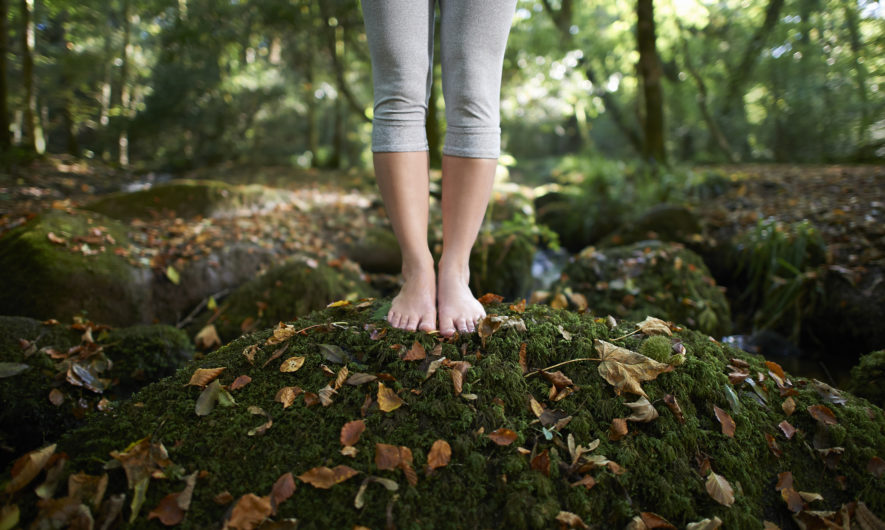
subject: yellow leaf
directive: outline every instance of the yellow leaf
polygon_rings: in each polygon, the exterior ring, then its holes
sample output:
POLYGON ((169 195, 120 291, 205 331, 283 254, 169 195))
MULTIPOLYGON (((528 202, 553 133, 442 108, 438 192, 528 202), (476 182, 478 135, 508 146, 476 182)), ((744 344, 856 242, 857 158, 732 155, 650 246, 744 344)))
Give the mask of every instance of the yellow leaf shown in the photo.
POLYGON ((297 371, 305 364, 306 357, 302 356, 295 356, 287 359, 282 363, 280 367, 280 371, 285 373, 289 373, 297 371))
POLYGON ((596 338, 594 347, 602 360, 597 369, 599 374, 608 382, 615 387, 616 393, 624 391, 639 395, 648 398, 640 386, 640 382, 653 380, 661 373, 672 371, 673 367, 667 364, 661 363, 643 355, 614 345, 596 338))
POLYGON ((648 316, 643 321, 636 324, 636 328, 646 335, 665 335, 669 336, 673 334, 665 321, 654 317, 648 316))
POLYGON ((401 406, 405 402, 390 388, 385 386, 383 383, 379 382, 377 396, 379 407, 383 412, 391 412, 401 406))
POLYGON ((216 368, 202 368, 196 369, 192 375, 188 385, 204 387, 220 376, 220 375, 227 367, 218 367, 216 368))
POLYGON ((346 306, 351 304, 351 302, 347 300, 338 300, 331 303, 326 306, 328 308, 339 307, 346 306))
POLYGON ((705 486, 708 493, 714 500, 725 506, 731 506, 734 502, 734 495, 733 490, 729 482, 722 476, 717 474, 711 470, 709 473, 705 486))

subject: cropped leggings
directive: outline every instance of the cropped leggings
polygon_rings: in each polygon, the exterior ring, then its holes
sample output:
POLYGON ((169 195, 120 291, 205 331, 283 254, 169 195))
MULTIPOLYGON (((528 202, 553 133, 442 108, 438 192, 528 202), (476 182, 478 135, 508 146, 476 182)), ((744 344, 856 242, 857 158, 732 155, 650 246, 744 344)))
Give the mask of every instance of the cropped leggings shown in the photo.
MULTIPOLYGON (((500 91, 504 52, 517 0, 439 0, 442 83, 447 126, 443 154, 471 158, 498 158, 500 151, 500 91)), ((403 152, 428 150, 425 123, 430 96, 433 65, 434 6, 437 0, 361 0, 373 72, 374 106, 372 152, 403 152)))

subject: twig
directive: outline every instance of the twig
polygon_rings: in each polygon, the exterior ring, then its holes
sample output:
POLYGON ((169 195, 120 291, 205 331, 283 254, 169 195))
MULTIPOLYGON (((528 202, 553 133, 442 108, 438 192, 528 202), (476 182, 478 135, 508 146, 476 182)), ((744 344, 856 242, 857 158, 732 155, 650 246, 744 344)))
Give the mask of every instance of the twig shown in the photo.
POLYGON ((225 296, 230 293, 230 289, 224 289, 203 299, 185 318, 176 324, 176 328, 180 329, 189 324, 208 304, 209 299, 214 298, 220 298, 225 296))
POLYGON ((576 359, 573 359, 566 361, 538 370, 529 373, 524 376, 526 378, 530 377, 544 371, 548 371, 555 368, 568 364, 576 362, 587 361, 602 361, 602 358, 580 358, 576 359))
POLYGON ((622 340, 635 334, 640 332, 640 328, 635 330, 627 334, 620 337, 614 339, 610 339, 612 342, 620 340, 622 340))

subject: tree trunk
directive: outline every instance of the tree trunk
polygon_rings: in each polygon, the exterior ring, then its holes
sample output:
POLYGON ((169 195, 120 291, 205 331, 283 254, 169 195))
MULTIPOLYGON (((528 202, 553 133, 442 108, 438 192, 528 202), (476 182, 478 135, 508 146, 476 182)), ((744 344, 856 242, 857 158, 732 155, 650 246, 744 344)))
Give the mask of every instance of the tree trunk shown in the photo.
POLYGON ((118 148, 118 162, 123 167, 127 167, 129 163, 129 150, 128 127, 130 103, 131 96, 129 75, 130 65, 130 41, 131 25, 130 0, 123 0, 123 41, 121 51, 121 63, 119 81, 120 86, 118 111, 119 115, 118 148))
POLYGON ((36 40, 33 18, 34 0, 21 0, 22 22, 23 29, 21 33, 22 41, 22 71, 26 105, 24 114, 25 128, 28 135, 29 146, 35 153, 42 154, 45 150, 45 141, 38 114, 36 89, 34 75, 34 56, 36 40))
POLYGON ((853 68, 858 95, 861 107, 861 119, 858 128, 858 145, 864 145, 868 140, 869 129, 872 123, 868 105, 867 90, 866 86, 867 72, 865 64, 861 60, 862 45, 860 35, 856 2, 844 1, 843 6, 852 54, 853 68))
POLYGON ((7 0, 0 0, 0 152, 6 152, 10 147, 10 127, 7 88, 7 59, 8 47, 7 43, 8 35, 7 23, 8 13, 8 5, 7 0))
POLYGON ((660 163, 666 163, 666 155, 664 141, 663 93, 661 85, 662 71, 656 48, 656 42, 653 0, 637 0, 637 42, 639 54, 639 70, 642 81, 644 101, 644 131, 643 154, 645 158, 660 163))
POLYGON ((358 102, 350 87, 344 77, 345 66, 343 59, 339 59, 338 54, 338 40, 337 30, 339 26, 331 27, 328 22, 332 16, 329 11, 329 2, 321 0, 318 1, 322 18, 322 29, 326 34, 328 47, 338 90, 344 95, 345 99, 356 114, 362 118, 365 122, 371 122, 371 119, 366 115, 365 106, 358 102))

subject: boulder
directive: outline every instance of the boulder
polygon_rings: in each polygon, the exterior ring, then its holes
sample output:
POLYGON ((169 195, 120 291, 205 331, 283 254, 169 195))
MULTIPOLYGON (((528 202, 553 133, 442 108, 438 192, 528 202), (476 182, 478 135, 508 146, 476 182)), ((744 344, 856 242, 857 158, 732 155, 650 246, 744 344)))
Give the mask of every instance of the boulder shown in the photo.
POLYGON ((687 244, 699 237, 702 230, 699 216, 686 206, 675 204, 663 203, 654 206, 643 212, 637 219, 624 223, 599 242, 599 246, 626 245, 645 240, 654 239, 665 241, 673 241, 687 244))
POLYGON ((373 273, 400 274, 402 267, 402 260, 400 247, 393 231, 389 226, 372 226, 366 228, 365 234, 358 240, 352 242, 344 250, 344 254, 350 259, 358 263, 365 272, 373 273))
POLYGON ((548 226, 558 234, 560 243, 570 251, 575 253, 588 246, 596 243, 617 228, 625 213, 620 206, 604 200, 595 200, 580 192, 567 192, 553 191, 535 198, 535 208, 538 223, 548 226))
POLYGON ((576 256, 563 270, 561 280, 551 288, 555 291, 570 291, 583 295, 593 313, 640 320, 647 315, 654 315, 691 327, 715 337, 721 337, 729 334, 731 327, 730 309, 722 288, 718 287, 700 257, 680 244, 657 241, 644 241, 630 245, 600 249, 589 247, 576 256))
POLYGON ((358 266, 351 262, 336 261, 330 264, 319 262, 311 258, 301 257, 271 268, 262 274, 248 281, 236 289, 219 303, 217 311, 205 311, 187 328, 193 336, 211 321, 224 344, 235 339, 244 333, 272 326, 282 321, 288 321, 325 307, 332 302, 344 299, 354 300, 376 294, 363 278, 358 266))
POLYGON ((13 457, 50 440, 56 440, 63 432, 81 423, 84 417, 98 408, 108 408, 109 400, 122 399, 149 382, 171 374, 193 355, 193 349, 187 336, 180 330, 164 325, 148 325, 108 330, 91 323, 83 323, 67 326, 20 317, 0 317, 0 362, 9 368, 15 366, 16 375, 0 377, 0 440, 3 444, 0 460, 4 465, 13 457), (79 365, 68 374, 68 369, 73 364, 79 365))
POLYGON ((850 374, 851 378, 847 388, 857 395, 865 398, 881 407, 885 404, 885 350, 880 350, 868 354, 861 357, 859 363, 851 369, 850 374))
POLYGON ((481 231, 470 254, 470 283, 472 291, 478 296, 487 293, 494 293, 502 296, 508 300, 517 300, 524 297, 528 297, 533 284, 532 269, 533 260, 541 238, 537 230, 533 225, 522 223, 506 223, 496 230, 490 231, 481 231))
POLYGON ((767 521, 785 529, 799 519, 807 524, 861 514, 870 522, 885 514, 885 491, 881 455, 885 454, 885 415, 877 406, 832 389, 822 394, 809 381, 782 374, 758 357, 712 342, 706 334, 684 329, 663 336, 666 326, 644 324, 643 332, 633 334, 634 322, 623 321, 611 329, 591 316, 534 304, 517 313, 504 304, 490 304, 480 333, 450 338, 389 328, 382 320, 386 299, 316 311, 285 326, 246 335, 137 393, 129 402, 90 419, 44 452, 29 457, 34 477, 17 469, 16 483, 25 483, 5 501, 20 517, 21 525, 63 525, 78 517, 94 517, 96 527, 107 527, 119 518, 129 528, 157 527, 154 517, 180 528, 285 527, 321 528, 384 527, 433 528, 547 528, 590 524, 613 529, 660 517, 677 527, 718 519, 724 528, 757 528, 767 521), (37 472, 53 450, 68 457, 53 499, 40 501, 27 483, 44 481, 37 472), (108 474, 106 495, 100 498, 64 486, 75 472, 74 484, 95 483, 108 474), (660 350, 672 352, 661 364, 634 352, 660 350))

